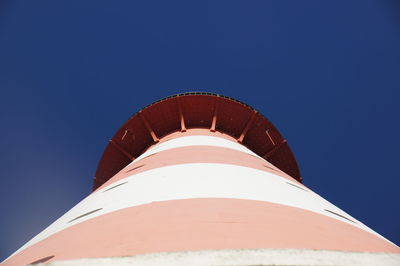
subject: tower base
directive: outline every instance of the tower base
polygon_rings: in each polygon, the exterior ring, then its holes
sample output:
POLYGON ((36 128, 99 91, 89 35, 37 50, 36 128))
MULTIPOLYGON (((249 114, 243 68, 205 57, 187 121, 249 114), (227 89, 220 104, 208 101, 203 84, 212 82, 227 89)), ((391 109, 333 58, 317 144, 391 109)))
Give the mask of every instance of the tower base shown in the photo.
POLYGON ((209 266, 213 265, 223 266, 228 265, 232 266, 259 265, 286 265, 308 265, 312 266, 331 265, 339 266, 343 265, 364 266, 374 266, 378 265, 387 266, 396 266, 400 265, 400 254, 390 253, 379 253, 349 252, 325 250, 289 249, 232 249, 228 250, 216 250, 198 251, 176 252, 168 252, 147 254, 125 257, 96 258, 62 261, 58 261, 35 265, 70 266, 106 266, 113 265, 148 266, 152 265, 179 266, 184 266, 188 265, 197 266, 209 266))

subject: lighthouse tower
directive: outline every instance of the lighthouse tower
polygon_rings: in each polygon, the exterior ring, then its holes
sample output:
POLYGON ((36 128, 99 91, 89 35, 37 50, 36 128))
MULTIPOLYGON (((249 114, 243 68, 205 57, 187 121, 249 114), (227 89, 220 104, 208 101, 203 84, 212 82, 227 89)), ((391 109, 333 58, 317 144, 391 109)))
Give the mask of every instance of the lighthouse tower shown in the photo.
POLYGON ((4 261, 2 265, 50 264, 57 265, 400 265, 400 248, 303 185, 299 169, 287 141, 266 118, 248 105, 224 96, 206 93, 187 93, 165 98, 146 107, 130 118, 115 134, 109 142, 99 163, 93 183, 93 192, 61 217, 4 261))

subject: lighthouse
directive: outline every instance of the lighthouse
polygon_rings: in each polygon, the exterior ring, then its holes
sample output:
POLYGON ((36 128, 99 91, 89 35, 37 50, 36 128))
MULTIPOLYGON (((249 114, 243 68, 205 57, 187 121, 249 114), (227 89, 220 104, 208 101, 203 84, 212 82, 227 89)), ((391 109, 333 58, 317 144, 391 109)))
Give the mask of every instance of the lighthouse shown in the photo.
POLYGON ((57 265, 400 265, 400 248, 303 185, 299 168, 287 141, 268 119, 251 107, 237 100, 221 95, 206 93, 186 93, 165 98, 151 104, 134 114, 111 138, 99 162, 93 182, 93 192, 5 260, 1 265, 51 264, 57 265))

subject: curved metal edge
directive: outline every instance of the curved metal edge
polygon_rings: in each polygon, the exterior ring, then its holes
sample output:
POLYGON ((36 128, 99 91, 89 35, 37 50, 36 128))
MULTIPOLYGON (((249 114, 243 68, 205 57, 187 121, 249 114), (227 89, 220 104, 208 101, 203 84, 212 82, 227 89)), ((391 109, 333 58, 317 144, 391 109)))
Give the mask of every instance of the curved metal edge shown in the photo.
MULTIPOLYGON (((93 184, 93 190, 95 190, 128 164, 151 146, 158 142, 159 137, 152 128, 151 124, 143 114, 154 109, 162 103, 168 101, 176 101, 178 111, 177 116, 180 116, 180 126, 175 128, 171 133, 178 131, 184 132, 186 129, 185 120, 183 116, 180 104, 179 99, 185 100, 187 96, 211 96, 220 102, 220 99, 234 103, 239 104, 244 107, 243 111, 252 113, 251 117, 246 118, 246 123, 243 129, 237 130, 233 133, 226 130, 221 130, 221 128, 215 128, 215 121, 211 122, 210 132, 218 131, 229 135, 237 139, 239 143, 247 147, 291 176, 301 183, 302 179, 298 165, 292 151, 286 141, 272 123, 264 116, 251 106, 230 97, 215 93, 201 92, 187 92, 168 96, 152 103, 143 108, 130 117, 116 132, 105 149, 99 162, 93 184), (142 144, 145 143, 141 153, 131 154, 128 149, 119 143, 120 138, 124 139, 129 133, 135 138, 135 132, 130 132, 129 126, 132 121, 139 119, 143 122, 141 128, 148 132, 145 141, 142 136, 142 144), (259 132, 252 135, 257 137, 249 137, 254 129, 260 123, 268 124, 265 140, 270 140, 273 145, 267 150, 260 151, 259 146, 265 142, 260 141, 259 132), (270 134, 271 133, 278 139, 278 143, 275 143, 270 134), (258 123, 253 126, 254 120, 258 123)), ((214 117, 217 111, 214 110, 214 117)), ((239 112, 235 116, 240 116, 239 112)), ((201 128, 201 126, 191 128, 201 128)), ((215 106, 216 110, 219 107, 215 106)))

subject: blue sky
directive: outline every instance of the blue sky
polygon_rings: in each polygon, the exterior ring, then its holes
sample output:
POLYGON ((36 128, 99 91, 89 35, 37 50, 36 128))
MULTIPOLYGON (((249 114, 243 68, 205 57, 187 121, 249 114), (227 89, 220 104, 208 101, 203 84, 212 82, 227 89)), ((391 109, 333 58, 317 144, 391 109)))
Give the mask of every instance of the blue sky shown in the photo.
POLYGON ((35 1, 3 0, 0 4, 0 148, 1 189, 0 198, 0 260, 5 258, 90 193, 92 178, 103 150, 115 131, 134 113, 151 102, 172 94, 190 91, 207 91, 227 95, 249 104, 269 118, 287 139, 294 152, 302 173, 304 184, 395 243, 400 244, 399 166, 400 130, 399 122, 400 76, 400 5, 398 1, 194 1, 52 1, 35 1))

